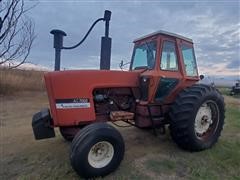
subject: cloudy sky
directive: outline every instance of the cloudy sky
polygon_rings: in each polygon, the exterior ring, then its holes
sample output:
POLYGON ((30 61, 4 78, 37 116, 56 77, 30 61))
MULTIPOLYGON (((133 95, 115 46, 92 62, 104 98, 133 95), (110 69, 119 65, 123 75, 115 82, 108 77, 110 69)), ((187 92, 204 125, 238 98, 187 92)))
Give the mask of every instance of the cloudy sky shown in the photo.
MULTIPOLYGON (((185 0, 160 1, 152 0, 133 1, 127 0, 80 1, 66 0, 40 0, 35 8, 31 10, 28 14, 35 22, 37 37, 28 60, 34 63, 53 68, 54 60, 53 38, 49 32, 53 29, 60 29, 65 31, 67 35, 64 40, 64 46, 70 46, 76 44, 84 35, 95 19, 102 17, 105 9, 112 10, 112 18, 110 22, 110 35, 113 39, 112 44, 112 68, 117 68, 122 59, 126 62, 130 61, 133 46, 132 41, 140 36, 148 34, 161 29, 183 35, 193 39, 195 46, 195 51, 200 72, 205 74, 214 75, 239 75, 240 59, 240 0, 214 0, 210 1, 202 0, 197 0, 193 1, 185 0)), ((104 32, 104 23, 99 23, 95 28, 83 45, 73 50, 63 50, 62 55, 62 68, 72 69, 75 68, 99 68, 100 39, 104 32)), ((27 5, 31 5, 37 1, 28 0, 27 5)))

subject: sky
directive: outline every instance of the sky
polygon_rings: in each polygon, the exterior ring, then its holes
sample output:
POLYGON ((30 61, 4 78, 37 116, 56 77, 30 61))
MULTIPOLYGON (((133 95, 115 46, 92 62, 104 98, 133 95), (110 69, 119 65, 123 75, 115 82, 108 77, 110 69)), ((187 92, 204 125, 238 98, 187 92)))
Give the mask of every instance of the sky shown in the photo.
MULTIPOLYGON (((133 48, 133 40, 144 35, 160 30, 170 31, 190 38, 194 41, 195 52, 200 73, 209 75, 240 76, 240 0, 214 0, 210 1, 202 0, 188 1, 190 0, 174 0, 170 1, 156 0, 141 0, 143 1, 117 0, 76 1, 70 0, 26 0, 26 6, 30 6, 37 3, 36 7, 29 11, 27 15, 33 19, 35 23, 35 30, 37 37, 34 42, 28 61, 36 64, 40 64, 53 69, 54 65, 54 60, 53 37, 49 32, 53 29, 60 29, 66 32, 67 36, 64 39, 64 46, 71 46, 79 42, 85 34, 93 22, 98 18, 103 17, 104 10, 108 10, 112 11, 112 17, 110 23, 110 36, 112 39, 112 47, 111 68, 117 68, 122 59, 125 63, 130 61, 133 48)), ((67 69, 99 69, 99 61, 101 37, 104 35, 104 23, 100 22, 94 29, 85 42, 80 46, 73 50, 62 50, 61 67, 67 69)))

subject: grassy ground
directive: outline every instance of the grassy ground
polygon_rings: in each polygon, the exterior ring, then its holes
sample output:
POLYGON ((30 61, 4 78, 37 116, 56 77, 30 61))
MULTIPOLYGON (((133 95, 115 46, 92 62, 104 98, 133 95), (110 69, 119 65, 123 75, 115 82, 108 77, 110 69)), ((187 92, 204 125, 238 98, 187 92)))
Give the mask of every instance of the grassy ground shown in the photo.
MULTIPOLYGON (((220 87, 218 88, 223 95, 229 96, 230 94, 231 88, 227 87, 220 87)), ((236 95, 232 95, 232 97, 237 98, 239 98, 240 100, 240 94, 234 94, 236 95)))
MULTIPOLYGON (((232 97, 225 96, 225 101, 227 105, 225 125, 222 135, 218 143, 211 149, 205 151, 194 153, 187 152, 179 149, 169 136, 169 132, 165 135, 157 137, 153 136, 150 132, 137 129, 133 127, 119 129, 123 136, 126 144, 126 151, 124 159, 120 166, 115 172, 104 178, 108 180, 115 179, 197 179, 240 179, 240 105, 240 100, 232 97)), ((31 127, 31 118, 34 113, 43 107, 48 106, 47 97, 44 92, 23 92, 23 93, 7 96, 0 96, 1 107, 0 110, 1 117, 0 144, 1 151, 0 166, 0 179, 6 180, 11 179, 80 179, 71 167, 69 160, 69 154, 70 144, 61 137, 57 129, 57 137, 52 139, 37 141, 34 140, 31 127)))
MULTIPOLYGON (((55 130, 57 134, 56 138, 38 141, 35 141, 33 135, 31 127, 31 119, 33 114, 42 108, 48 106, 47 96, 44 90, 42 72, 0 69, 0 170, 0 179, 6 180, 13 179, 80 179, 71 167, 69 160, 69 155, 70 143, 63 140, 59 133, 58 129, 55 130)), ((104 178, 108 180, 115 179, 195 179, 240 179, 240 99, 235 97, 226 96, 228 93, 228 89, 220 88, 221 92, 225 95, 226 109, 226 116, 224 129, 221 137, 218 143, 211 149, 202 152, 192 153, 181 150, 176 145, 171 139, 168 130, 166 135, 155 137, 149 131, 145 131, 132 127, 119 129, 124 138, 126 146, 126 150, 124 159, 120 166, 115 172, 104 178)))

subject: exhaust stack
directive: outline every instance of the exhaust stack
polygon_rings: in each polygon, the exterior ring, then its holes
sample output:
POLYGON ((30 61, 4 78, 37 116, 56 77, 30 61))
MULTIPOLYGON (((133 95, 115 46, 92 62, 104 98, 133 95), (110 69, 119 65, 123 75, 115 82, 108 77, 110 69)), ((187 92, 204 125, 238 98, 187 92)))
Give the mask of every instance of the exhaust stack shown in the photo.
POLYGON ((111 53, 111 38, 109 36, 109 23, 111 16, 111 11, 107 11, 107 9, 104 14, 105 28, 105 37, 104 35, 101 39, 101 47, 100 64, 100 70, 110 70, 111 53))

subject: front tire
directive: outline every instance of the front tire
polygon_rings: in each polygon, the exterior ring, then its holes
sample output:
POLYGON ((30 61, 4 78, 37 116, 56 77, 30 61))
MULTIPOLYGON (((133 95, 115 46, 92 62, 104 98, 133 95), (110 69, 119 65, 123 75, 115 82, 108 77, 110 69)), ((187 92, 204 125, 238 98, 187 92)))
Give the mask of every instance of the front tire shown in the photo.
POLYGON ((182 90, 184 91, 180 92, 170 110, 169 114, 171 119, 170 123, 170 127, 171 135, 173 139, 181 148, 192 151, 198 151, 203 150, 209 148, 215 144, 221 134, 223 127, 225 115, 225 109, 224 100, 221 94, 214 87, 206 85, 201 84, 197 84, 182 90))
POLYGON ((106 123, 95 123, 87 126, 80 131, 75 137, 72 143, 71 150, 70 158, 73 169, 82 177, 87 178, 92 178, 106 175, 114 171, 119 165, 123 158, 125 149, 124 142, 122 137, 120 133, 113 127, 106 123))

